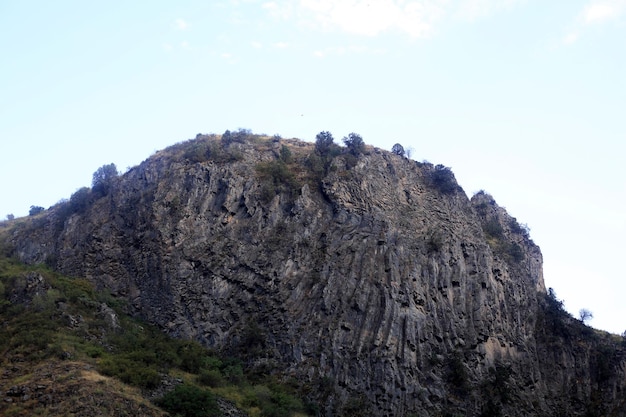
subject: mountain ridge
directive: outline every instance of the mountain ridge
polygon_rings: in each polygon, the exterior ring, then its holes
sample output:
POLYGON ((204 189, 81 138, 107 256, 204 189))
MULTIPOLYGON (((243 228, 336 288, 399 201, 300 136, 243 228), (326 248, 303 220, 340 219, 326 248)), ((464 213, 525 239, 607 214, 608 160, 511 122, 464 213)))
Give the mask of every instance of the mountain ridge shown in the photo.
POLYGON ((348 415, 357 408, 362 415, 441 415, 461 413, 472 415, 554 415, 558 409, 570 415, 624 414, 624 350, 618 342, 591 330, 565 314, 553 293, 544 288, 541 253, 524 228, 483 191, 468 199, 446 166, 415 162, 400 155, 364 145, 343 148, 261 136, 242 131, 219 136, 207 134, 160 151, 119 177, 105 179, 106 186, 83 193, 88 204, 77 204, 77 197, 52 208, 31 227, 15 228, 10 238, 16 257, 28 263, 45 263, 62 272, 87 278, 97 287, 129 301, 129 312, 148 319, 173 336, 195 339, 209 347, 242 355, 250 368, 269 368, 281 375, 295 377, 312 388, 311 398, 319 403, 322 415, 348 415), (600 366, 590 353, 595 348, 605 351, 606 363, 600 366), (587 349, 562 346, 575 340, 587 349))

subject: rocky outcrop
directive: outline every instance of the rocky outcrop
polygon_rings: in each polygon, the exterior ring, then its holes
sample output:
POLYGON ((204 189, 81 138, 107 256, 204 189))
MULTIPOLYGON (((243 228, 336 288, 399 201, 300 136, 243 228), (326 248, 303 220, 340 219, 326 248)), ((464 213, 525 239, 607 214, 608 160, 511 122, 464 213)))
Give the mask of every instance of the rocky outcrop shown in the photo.
POLYGON ((131 312, 155 323, 171 335, 196 339, 208 346, 241 354, 249 365, 280 370, 281 376, 298 378, 324 415, 409 415, 513 415, 517 416, 582 415, 598 409, 593 404, 602 403, 607 415, 624 415, 625 361, 620 341, 593 331, 567 316, 544 288, 541 253, 524 228, 484 192, 469 200, 445 167, 422 164, 372 147, 357 155, 344 151, 321 155, 308 143, 250 136, 236 141, 200 136, 195 140, 161 151, 115 180, 107 193, 80 210, 59 204, 34 225, 13 230, 12 243, 19 258, 29 263, 46 262, 66 274, 86 277, 100 287, 128 300, 131 312), (592 352, 605 351, 606 360, 600 365, 592 352))

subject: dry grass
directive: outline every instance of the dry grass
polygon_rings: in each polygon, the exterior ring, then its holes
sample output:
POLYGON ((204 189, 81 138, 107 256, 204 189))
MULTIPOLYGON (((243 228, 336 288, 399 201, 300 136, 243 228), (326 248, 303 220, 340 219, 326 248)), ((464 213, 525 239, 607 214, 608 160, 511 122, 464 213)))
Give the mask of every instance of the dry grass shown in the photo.
POLYGON ((30 416, 34 415, 55 416, 85 416, 89 415, 110 416, 146 416, 163 417, 167 415, 143 397, 141 391, 112 378, 105 377, 92 369, 91 364, 79 361, 48 360, 38 364, 14 366, 4 366, 0 381, 0 390, 2 397, 0 404, 0 416, 30 416))

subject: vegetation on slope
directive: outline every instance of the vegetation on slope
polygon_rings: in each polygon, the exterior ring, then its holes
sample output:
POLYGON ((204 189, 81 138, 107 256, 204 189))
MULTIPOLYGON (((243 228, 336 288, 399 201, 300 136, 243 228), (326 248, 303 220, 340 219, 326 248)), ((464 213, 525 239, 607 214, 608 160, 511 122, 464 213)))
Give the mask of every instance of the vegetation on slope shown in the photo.
POLYGON ((293 389, 268 374, 249 373, 244 363, 237 358, 221 356, 204 348, 196 342, 168 338, 156 328, 123 315, 120 303, 105 293, 96 292, 87 280, 62 276, 42 266, 27 267, 1 253, 0 258, 0 407, 0 414, 8 416, 47 415, 135 415, 162 416, 165 411, 182 416, 218 416, 222 414, 217 400, 224 406, 226 400, 253 416, 280 416, 305 415, 306 408, 293 389))

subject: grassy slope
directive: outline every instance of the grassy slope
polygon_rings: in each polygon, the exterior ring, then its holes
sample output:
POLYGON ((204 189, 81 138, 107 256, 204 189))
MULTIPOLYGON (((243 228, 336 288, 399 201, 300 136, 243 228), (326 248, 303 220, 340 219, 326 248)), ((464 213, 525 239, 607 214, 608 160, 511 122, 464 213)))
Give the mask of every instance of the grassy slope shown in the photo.
POLYGON ((28 267, 8 258, 5 251, 0 251, 0 415, 13 416, 102 415, 119 416, 132 415, 161 416, 167 414, 154 404, 169 390, 182 383, 209 393, 212 398, 221 398, 222 407, 226 400, 251 416, 287 416, 306 415, 301 401, 295 396, 295 392, 269 375, 248 374, 244 364, 236 358, 225 358, 208 351, 195 342, 176 340, 167 337, 154 328, 123 315, 121 305, 110 296, 96 292, 86 280, 61 276, 44 267, 28 267))

